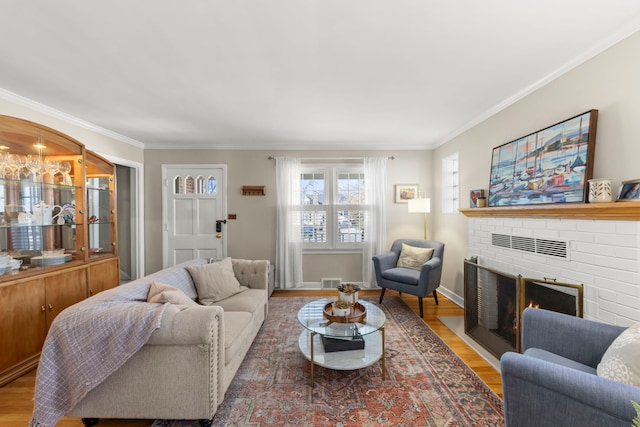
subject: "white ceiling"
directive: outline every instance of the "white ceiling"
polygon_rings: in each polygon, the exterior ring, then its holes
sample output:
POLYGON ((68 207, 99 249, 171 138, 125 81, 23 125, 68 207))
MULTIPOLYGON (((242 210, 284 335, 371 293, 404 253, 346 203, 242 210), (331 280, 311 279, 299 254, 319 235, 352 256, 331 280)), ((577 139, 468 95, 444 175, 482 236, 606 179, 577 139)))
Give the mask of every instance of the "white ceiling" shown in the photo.
POLYGON ((411 149, 434 148, 528 93, 640 29, 640 2, 636 0, 334 0, 119 0, 103 1, 71 0, 0 0, 0 97, 31 101, 143 144, 145 148, 302 149, 411 149))

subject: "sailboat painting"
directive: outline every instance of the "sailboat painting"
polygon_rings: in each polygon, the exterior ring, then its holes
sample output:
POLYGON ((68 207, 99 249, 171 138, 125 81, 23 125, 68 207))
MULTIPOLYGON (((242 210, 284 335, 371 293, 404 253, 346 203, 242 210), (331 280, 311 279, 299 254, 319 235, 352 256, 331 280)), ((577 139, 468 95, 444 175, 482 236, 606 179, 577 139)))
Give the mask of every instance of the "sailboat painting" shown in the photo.
POLYGON ((592 178, 598 110, 593 109, 551 126, 494 148, 492 153, 491 170, 488 203, 489 207, 520 205, 565 203, 584 203, 587 195, 587 180, 592 178))

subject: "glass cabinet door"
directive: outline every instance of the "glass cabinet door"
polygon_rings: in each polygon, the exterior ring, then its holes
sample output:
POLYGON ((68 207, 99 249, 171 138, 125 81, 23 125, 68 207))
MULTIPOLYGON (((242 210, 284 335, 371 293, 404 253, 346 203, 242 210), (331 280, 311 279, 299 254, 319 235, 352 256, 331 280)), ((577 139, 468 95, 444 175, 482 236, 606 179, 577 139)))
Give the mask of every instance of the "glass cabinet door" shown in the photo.
POLYGON ((63 264, 83 257, 79 253, 81 248, 82 216, 76 214, 76 206, 83 206, 83 179, 84 171, 82 167, 83 149, 81 144, 49 129, 28 122, 3 118, 0 122, 0 274, 14 274, 25 270, 63 264), (11 267, 3 263, 8 257, 11 267))
POLYGON ((87 149, 85 156, 86 166, 87 215, 88 229, 88 255, 90 259, 116 254, 115 203, 115 165, 87 149))

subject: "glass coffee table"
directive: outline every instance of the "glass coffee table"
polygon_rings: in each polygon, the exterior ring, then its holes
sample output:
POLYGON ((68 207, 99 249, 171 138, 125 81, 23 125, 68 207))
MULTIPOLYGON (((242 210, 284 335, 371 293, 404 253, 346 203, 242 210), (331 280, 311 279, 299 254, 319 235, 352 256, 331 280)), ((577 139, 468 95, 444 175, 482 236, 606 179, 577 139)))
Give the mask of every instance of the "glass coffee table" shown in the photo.
POLYGON ((310 369, 311 386, 314 384, 314 365, 337 370, 353 370, 368 367, 382 359, 382 378, 386 380, 384 324, 386 317, 383 311, 374 304, 361 300, 357 301, 366 308, 366 315, 359 322, 351 323, 332 322, 324 317, 324 307, 337 298, 324 298, 308 303, 299 310, 298 319, 301 325, 305 328, 299 336, 299 347, 304 356, 311 362, 310 369), (329 352, 325 352, 322 340, 322 336, 330 338, 346 339, 356 336, 361 336, 365 342, 364 349, 329 352))

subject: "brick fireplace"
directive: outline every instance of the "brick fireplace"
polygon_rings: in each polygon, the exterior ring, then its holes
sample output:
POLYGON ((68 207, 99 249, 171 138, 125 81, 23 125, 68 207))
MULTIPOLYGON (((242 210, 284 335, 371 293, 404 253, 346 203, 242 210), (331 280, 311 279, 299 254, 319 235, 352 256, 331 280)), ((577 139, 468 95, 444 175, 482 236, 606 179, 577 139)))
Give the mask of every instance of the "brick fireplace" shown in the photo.
POLYGON ((478 257, 478 264, 515 276, 542 278, 568 283, 580 283, 584 285, 584 317, 590 319, 626 326, 640 320, 640 203, 628 202, 624 203, 612 203, 513 208, 481 208, 460 210, 468 217, 468 257, 478 257))

